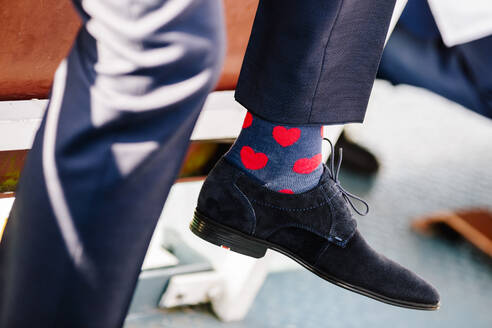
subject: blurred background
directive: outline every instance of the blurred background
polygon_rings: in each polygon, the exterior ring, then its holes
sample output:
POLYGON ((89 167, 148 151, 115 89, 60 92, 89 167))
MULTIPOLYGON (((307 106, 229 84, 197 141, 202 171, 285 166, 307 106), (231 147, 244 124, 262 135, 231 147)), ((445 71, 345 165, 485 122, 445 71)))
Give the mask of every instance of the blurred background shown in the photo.
MULTIPOLYGON (((222 76, 215 91, 209 97, 195 129, 185 162, 164 208, 148 252, 125 326, 132 327, 326 327, 492 327, 492 148, 492 3, 488 0, 455 1, 419 0, 397 0, 393 22, 369 104, 365 123, 325 127, 325 134, 345 149, 341 180, 346 188, 368 201, 371 206, 370 215, 358 219, 359 228, 374 248, 419 274, 435 286, 441 294, 441 310, 434 312, 422 312, 392 307, 352 293, 327 283, 281 255, 269 251, 264 259, 255 260, 212 246, 193 236, 187 229, 203 179, 220 156, 227 151, 239 132, 246 111, 232 99, 258 0, 224 0, 228 41, 227 55, 222 76)), ((4 224, 13 201, 19 175, 45 107, 55 68, 68 51, 80 23, 69 1, 43 1, 42 6, 35 0, 0 1, 0 230, 4 224)))

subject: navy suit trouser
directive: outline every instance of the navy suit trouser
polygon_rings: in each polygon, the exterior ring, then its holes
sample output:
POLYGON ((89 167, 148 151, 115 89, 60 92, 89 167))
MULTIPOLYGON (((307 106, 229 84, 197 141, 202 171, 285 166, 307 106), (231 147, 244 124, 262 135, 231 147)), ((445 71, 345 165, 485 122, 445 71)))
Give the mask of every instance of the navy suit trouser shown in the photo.
POLYGON ((492 119, 492 36, 487 37, 451 47, 445 46, 433 18, 426 0, 414 0, 409 2, 384 51, 379 71, 379 77, 386 79, 395 84, 408 84, 428 89, 484 116, 492 119))
MULTIPOLYGON (((0 247, 0 327, 71 327, 122 327, 147 247, 166 198, 178 172, 195 122, 207 95, 213 88, 219 75, 224 51, 224 37, 221 0, 79 0, 74 2, 84 22, 69 54, 57 69, 48 107, 23 170, 15 201, 0 247)), ((235 97, 252 112, 270 121, 301 124, 329 124, 362 121, 395 0, 305 0, 262 0, 259 7, 235 97)))

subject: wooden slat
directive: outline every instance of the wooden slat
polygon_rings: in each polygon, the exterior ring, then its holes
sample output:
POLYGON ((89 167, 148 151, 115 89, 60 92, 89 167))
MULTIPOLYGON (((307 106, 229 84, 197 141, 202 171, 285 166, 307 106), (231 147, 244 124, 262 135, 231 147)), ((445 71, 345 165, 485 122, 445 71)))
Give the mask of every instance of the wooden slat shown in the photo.
MULTIPOLYGON (((78 16, 73 8, 70 0, 0 0, 0 100, 16 100, 37 98, 42 99, 47 98, 50 90, 55 69, 68 52, 81 23, 78 16)), ((217 86, 217 90, 231 90, 235 88, 257 6, 259 0, 224 0, 224 7, 226 19, 227 41, 227 52, 222 74, 217 86)))
POLYGON ((439 224, 445 224, 458 233, 486 254, 492 257, 492 213, 485 209, 470 209, 453 212, 449 211, 445 211, 426 216, 413 221, 412 226, 416 230, 427 234, 432 232, 433 228, 439 224))
MULTIPOLYGON (((232 142, 231 140, 201 140, 191 142, 180 172, 178 176, 177 182, 195 181, 204 179, 208 172, 219 158, 228 150, 232 142)), ((6 198, 15 196, 14 192, 28 152, 28 150, 15 150, 11 151, 0 151, 0 198, 6 198)))

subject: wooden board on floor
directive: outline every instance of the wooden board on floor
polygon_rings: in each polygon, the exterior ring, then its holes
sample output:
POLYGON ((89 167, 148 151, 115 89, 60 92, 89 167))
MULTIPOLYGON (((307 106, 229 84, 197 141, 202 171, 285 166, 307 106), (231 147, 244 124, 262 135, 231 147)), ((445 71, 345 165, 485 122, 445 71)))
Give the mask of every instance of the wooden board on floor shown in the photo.
POLYGON ((471 243, 486 254, 492 257, 492 212, 485 209, 470 209, 468 210, 439 212, 425 217, 420 218, 414 221, 412 225, 415 230, 425 233, 429 233, 432 232, 433 228, 441 224, 445 224, 446 225, 461 235, 471 243))

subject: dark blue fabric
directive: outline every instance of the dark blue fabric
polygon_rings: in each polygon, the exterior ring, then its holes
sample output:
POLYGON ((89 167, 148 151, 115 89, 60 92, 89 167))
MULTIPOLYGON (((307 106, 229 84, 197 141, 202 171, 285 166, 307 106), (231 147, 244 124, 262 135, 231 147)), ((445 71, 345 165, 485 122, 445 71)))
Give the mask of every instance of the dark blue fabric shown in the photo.
POLYGON ((440 39, 440 33, 436 24, 429 6, 427 0, 409 0, 406 5, 404 10, 401 15, 398 23, 420 38, 429 40, 432 39, 440 39))
POLYGON ((390 38, 384 50, 378 74, 379 78, 386 79, 395 84, 408 84, 425 88, 443 96, 487 117, 492 118, 492 55, 492 36, 453 47, 446 47, 439 35, 435 36, 435 24, 427 18, 421 26, 421 19, 431 15, 428 6, 422 4, 421 0, 409 1, 409 5, 390 38), (427 29, 427 35, 423 29, 427 29))
MULTIPOLYGON (((195 122, 206 97, 215 84, 220 72, 223 51, 222 6, 219 0, 193 0, 169 22, 163 20, 155 31, 137 35, 125 28, 102 30, 102 36, 129 38, 118 45, 126 50, 118 54, 119 48, 108 47, 107 40, 96 40, 99 24, 107 18, 102 10, 93 12, 93 25, 90 31, 83 26, 67 59, 60 67, 67 67, 67 73, 56 77, 52 98, 27 160, 16 195, 16 199, 0 247, 0 328, 58 327, 63 328, 114 328, 122 326, 150 239, 168 193, 178 173, 195 122), (148 142, 154 146, 131 171, 122 170, 123 161, 115 155, 115 145, 129 145, 134 159, 148 142), (60 204, 63 199, 49 190, 55 180, 59 182, 70 215, 58 216, 52 199, 60 204), (175 88, 201 76, 201 83, 185 90, 175 88), (57 170, 58 180, 53 176, 45 180, 46 167, 57 170), (136 105, 146 108, 123 108, 134 96, 138 101, 136 105), (169 61, 166 56, 174 48, 179 47, 179 55, 169 61), (55 134, 52 154, 44 143, 55 134), (159 50, 159 56, 142 62, 142 57, 159 50), (60 222, 74 226, 74 235, 64 227, 60 222), (44 160, 52 156, 56 162, 54 166, 44 160), (163 86, 170 87, 171 91, 161 92, 163 86), (57 93, 58 85, 64 85, 62 91, 57 93), (51 114, 59 112, 58 120, 51 114), (70 245, 78 247, 74 252, 70 245), (49 127, 50 120, 56 124, 49 127), (151 97, 157 93, 159 99, 151 97), (181 99, 172 98, 182 95, 181 99)), ((142 25, 138 12, 153 11, 156 5, 162 6, 166 1, 132 3, 131 9, 121 0, 96 2, 101 5, 114 5, 112 13, 130 24, 142 25)))
POLYGON ((287 124, 333 124, 351 122, 362 122, 376 73, 394 5, 394 0, 261 0, 259 5, 235 94, 236 99, 252 113, 269 121, 287 124))
POLYGON ((241 133, 225 157, 233 164, 258 180, 266 187, 272 190, 287 193, 299 193, 314 188, 318 183, 323 171, 321 163, 321 126, 294 126, 280 125, 269 122, 248 113, 241 133))
POLYGON ((490 118, 492 118, 492 39, 492 35, 484 38, 458 46, 458 49, 465 63, 463 73, 463 74, 468 76, 471 83, 476 91, 475 96, 480 104, 476 107, 470 107, 470 109, 474 110, 478 113, 490 118))

